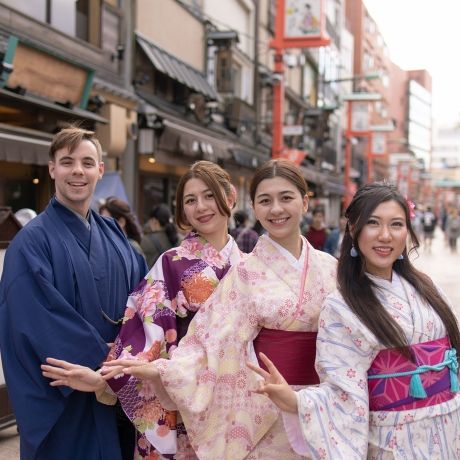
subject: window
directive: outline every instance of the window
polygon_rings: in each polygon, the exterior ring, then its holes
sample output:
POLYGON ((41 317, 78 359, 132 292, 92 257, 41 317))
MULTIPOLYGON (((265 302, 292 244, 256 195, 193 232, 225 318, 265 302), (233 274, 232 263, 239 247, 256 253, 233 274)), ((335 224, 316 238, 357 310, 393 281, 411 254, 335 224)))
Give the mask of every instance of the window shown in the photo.
POLYGON ((269 0, 268 5, 268 16, 267 27, 270 32, 274 33, 275 31, 275 27, 276 7, 276 0, 269 0))
POLYGON ((216 87, 219 92, 227 93, 233 91, 232 82, 232 53, 230 49, 226 48, 222 48, 217 51, 216 58, 216 87))
POLYGON ((100 24, 99 20, 101 9, 100 2, 91 0, 4 0, 3 3, 16 10, 39 21, 46 23, 66 34, 70 35, 91 43, 96 46, 100 46, 100 24))

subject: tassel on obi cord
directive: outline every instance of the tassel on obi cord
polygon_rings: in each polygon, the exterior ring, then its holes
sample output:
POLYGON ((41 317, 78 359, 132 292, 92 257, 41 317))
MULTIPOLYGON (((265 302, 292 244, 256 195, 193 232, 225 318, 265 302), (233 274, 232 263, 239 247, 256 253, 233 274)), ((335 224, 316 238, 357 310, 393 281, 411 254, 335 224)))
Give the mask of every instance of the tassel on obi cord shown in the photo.
POLYGON ((434 365, 420 365, 416 370, 393 373, 368 375, 368 379, 377 379, 408 376, 411 375, 409 395, 414 398, 422 399, 427 397, 420 375, 420 374, 431 371, 442 371, 446 366, 449 370, 450 378, 450 390, 453 392, 459 392, 459 386, 458 371, 459 367, 456 350, 454 347, 445 351, 444 359, 441 363, 434 365))

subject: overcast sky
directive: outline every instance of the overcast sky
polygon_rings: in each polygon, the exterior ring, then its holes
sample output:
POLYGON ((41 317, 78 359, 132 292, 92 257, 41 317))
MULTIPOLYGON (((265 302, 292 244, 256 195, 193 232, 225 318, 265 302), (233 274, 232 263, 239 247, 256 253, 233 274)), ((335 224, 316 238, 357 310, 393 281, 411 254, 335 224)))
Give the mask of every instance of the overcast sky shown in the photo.
POLYGON ((376 23, 389 49, 391 60, 403 69, 407 70, 424 68, 428 70, 433 80, 433 115, 436 122, 443 124, 452 124, 460 121, 460 0, 364 0, 365 5, 376 23))

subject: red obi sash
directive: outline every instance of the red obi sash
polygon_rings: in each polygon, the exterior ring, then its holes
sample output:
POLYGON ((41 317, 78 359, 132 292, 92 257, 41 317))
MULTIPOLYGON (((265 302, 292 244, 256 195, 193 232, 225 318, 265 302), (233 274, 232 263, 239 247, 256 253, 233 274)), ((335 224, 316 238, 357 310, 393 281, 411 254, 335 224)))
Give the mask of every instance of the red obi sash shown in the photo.
POLYGON ((410 349, 413 359, 409 360, 398 351, 394 349, 388 349, 380 351, 374 360, 368 372, 369 407, 371 411, 377 411, 410 410, 435 405, 452 399, 455 395, 454 391, 458 391, 458 367, 455 349, 451 349, 448 337, 412 345, 410 349), (413 388, 418 387, 419 395, 413 388))
MULTIPOLYGON (((285 331, 262 328, 260 332, 253 342, 257 358, 261 351, 272 361, 290 385, 310 385, 319 383, 319 378, 315 370, 316 342, 317 332, 309 332, 285 331)), ((265 365, 259 361, 259 365, 266 370, 265 365)))

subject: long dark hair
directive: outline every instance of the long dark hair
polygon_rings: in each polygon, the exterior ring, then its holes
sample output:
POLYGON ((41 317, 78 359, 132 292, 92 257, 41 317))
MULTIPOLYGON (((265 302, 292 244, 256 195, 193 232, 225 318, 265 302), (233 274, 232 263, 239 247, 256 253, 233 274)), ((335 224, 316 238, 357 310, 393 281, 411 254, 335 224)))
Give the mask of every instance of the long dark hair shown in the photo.
POLYGON ((177 230, 175 226, 171 221, 171 213, 167 205, 163 204, 160 204, 153 207, 150 213, 149 217, 157 220, 164 231, 170 243, 173 247, 176 246, 179 240, 177 230))
POLYGON ((394 261, 393 270, 410 283, 421 297, 430 305, 439 316, 443 322, 453 347, 459 350, 460 342, 460 334, 457 321, 453 313, 436 288, 430 277, 416 269, 409 260, 408 255, 419 247, 419 242, 410 222, 410 211, 406 200, 393 185, 386 183, 374 183, 363 186, 359 189, 346 211, 345 216, 348 220, 342 243, 338 266, 338 288, 348 306, 369 329, 383 345, 389 348, 398 348, 405 356, 410 357, 407 339, 402 329, 382 305, 372 289, 375 285, 366 274, 365 260, 361 255, 358 244, 359 235, 377 206, 388 201, 396 201, 405 212, 406 224, 410 237, 410 249, 405 248, 403 252, 403 259, 394 261), (349 254, 353 244, 358 253, 358 257, 353 257, 349 254), (349 232, 351 228, 353 235, 349 232))
POLYGON ((115 197, 108 197, 105 202, 99 208, 99 214, 105 209, 116 221, 123 217, 125 220, 125 231, 127 238, 134 240, 139 243, 141 242, 141 237, 142 235, 141 230, 137 222, 137 220, 128 203, 122 200, 115 197))

